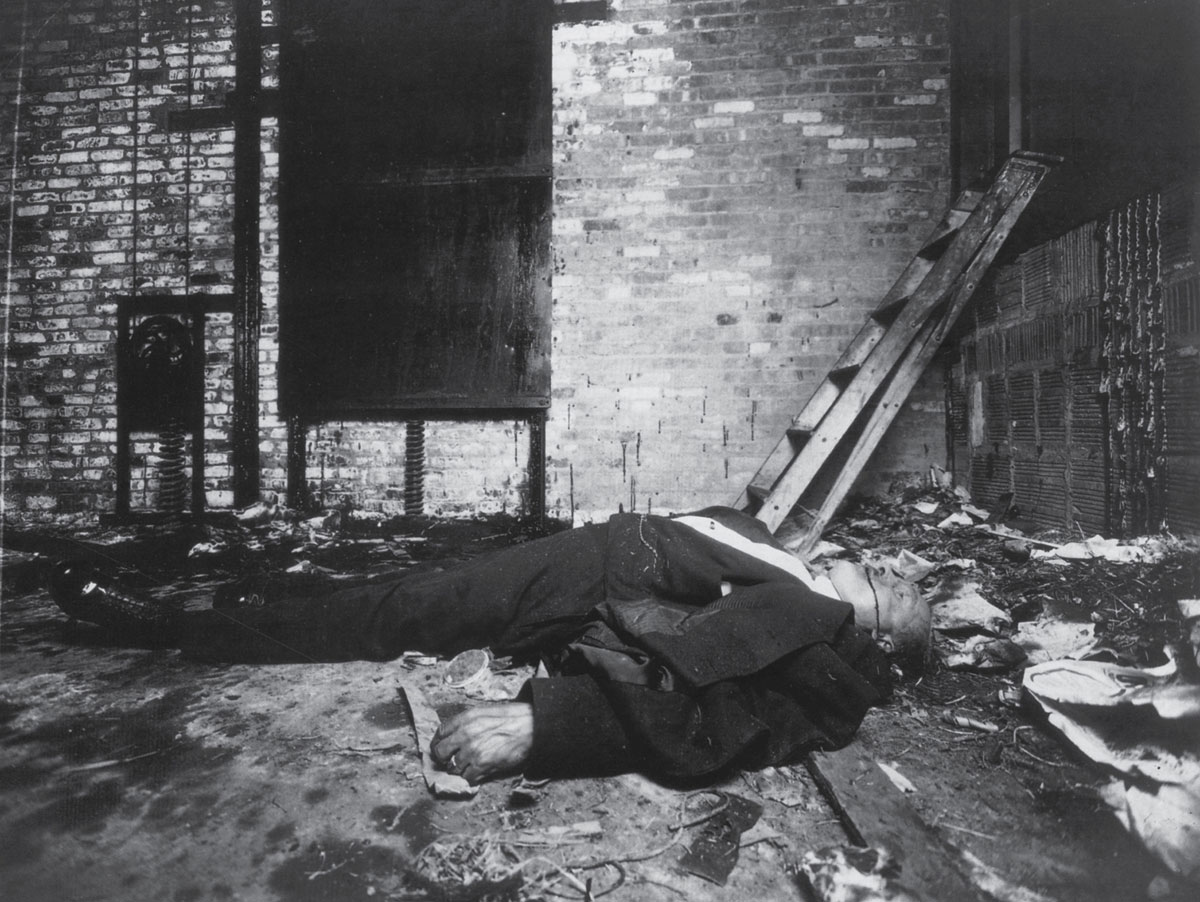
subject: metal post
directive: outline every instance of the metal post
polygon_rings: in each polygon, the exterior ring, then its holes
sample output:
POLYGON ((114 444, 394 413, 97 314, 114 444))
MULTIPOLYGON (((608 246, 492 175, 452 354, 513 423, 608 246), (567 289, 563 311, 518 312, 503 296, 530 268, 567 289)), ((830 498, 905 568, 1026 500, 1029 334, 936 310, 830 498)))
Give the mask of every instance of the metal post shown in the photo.
POLYGON ((546 409, 539 409, 530 414, 530 435, 528 468, 529 478, 529 506, 534 528, 540 533, 546 530, 546 435, 547 413, 546 409))
POLYGON ((205 479, 205 387, 204 382, 206 355, 206 310, 198 303, 191 313, 191 334, 193 350, 193 371, 190 375, 192 391, 191 395, 190 428, 192 435, 191 461, 192 467, 191 492, 191 510, 194 517, 201 517, 206 506, 205 479))
POLYGON ((261 315, 261 289, 259 231, 260 224, 259 201, 261 182, 261 123, 260 106, 262 51, 261 0, 236 0, 236 99, 234 115, 234 340, 234 383, 232 441, 234 499, 236 506, 245 506, 257 500, 260 492, 258 358, 261 315))
POLYGON ((116 361, 117 405, 116 404, 117 442, 115 466, 116 470, 116 514, 119 519, 129 517, 131 502, 131 451, 130 447, 131 435, 128 410, 128 362, 131 319, 130 308, 132 299, 124 297, 117 300, 118 319, 116 361))
POLYGON ((288 505, 297 510, 309 510, 311 505, 307 484, 307 469, 306 440, 308 424, 298 416, 292 416, 287 419, 287 497, 288 505))

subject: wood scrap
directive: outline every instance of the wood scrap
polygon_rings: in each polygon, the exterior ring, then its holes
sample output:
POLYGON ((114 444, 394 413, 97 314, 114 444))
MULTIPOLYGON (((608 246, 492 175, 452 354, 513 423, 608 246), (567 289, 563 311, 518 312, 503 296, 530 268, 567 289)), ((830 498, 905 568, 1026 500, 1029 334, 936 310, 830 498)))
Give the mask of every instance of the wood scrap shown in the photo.
POLYGON ((815 780, 840 818, 851 840, 859 845, 888 850, 900 865, 902 884, 925 902, 988 902, 988 896, 971 880, 958 852, 937 830, 929 826, 873 759, 855 743, 839 752, 810 754, 808 764, 815 780))

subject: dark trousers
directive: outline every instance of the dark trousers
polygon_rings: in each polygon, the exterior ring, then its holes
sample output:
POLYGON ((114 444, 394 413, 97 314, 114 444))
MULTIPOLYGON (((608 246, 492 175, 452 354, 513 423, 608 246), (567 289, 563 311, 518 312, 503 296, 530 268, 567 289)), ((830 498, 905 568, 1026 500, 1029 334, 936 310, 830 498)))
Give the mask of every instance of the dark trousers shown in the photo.
POLYGON ((316 661, 389 660, 408 650, 447 655, 469 648, 490 647, 500 655, 532 653, 538 646, 575 633, 589 611, 604 599, 608 526, 593 524, 487 554, 445 570, 398 575, 314 596, 282 599, 266 607, 183 612, 177 620, 176 642, 186 653, 208 660, 268 663, 316 661))

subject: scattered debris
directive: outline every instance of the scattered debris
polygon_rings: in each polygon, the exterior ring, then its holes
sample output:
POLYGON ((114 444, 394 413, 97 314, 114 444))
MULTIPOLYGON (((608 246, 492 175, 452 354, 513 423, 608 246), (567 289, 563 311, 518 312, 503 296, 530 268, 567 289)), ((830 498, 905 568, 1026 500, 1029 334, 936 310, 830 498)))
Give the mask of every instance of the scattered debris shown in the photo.
POLYGON ((1000 727, 992 722, 981 720, 951 711, 945 711, 941 716, 942 721, 951 725, 991 733, 999 732, 1000 727))
POLYGON ((460 653, 447 663, 443 675, 443 679, 446 684, 453 688, 463 689, 483 682, 488 676, 492 659, 490 653, 485 649, 470 649, 460 653))
POLYGON ((919 582, 931 573, 938 569, 938 565, 919 556, 907 549, 903 549, 891 562, 891 569, 904 580, 915 583, 919 582))
POLYGON ((1013 708, 1019 708, 1022 700, 1022 694, 1019 687, 1007 685, 1000 688, 997 692, 997 698, 1000 703, 1006 707, 1013 708))
MULTIPOLYGON (((464 900, 482 900, 486 898, 512 898, 525 882, 525 863, 511 845, 488 835, 476 836, 446 836, 433 841, 420 852, 406 874, 417 886, 436 898, 464 900)), ((535 863, 544 871, 554 866, 538 858, 535 863)))
POLYGON ((1141 669, 1122 667, 1099 661, 1054 661, 1027 669, 1023 686, 1065 738, 1091 760, 1121 775, 1103 790, 1102 796, 1126 827, 1172 870, 1189 879, 1200 878, 1200 751, 1194 739, 1200 734, 1200 683, 1184 681, 1174 660, 1160 667, 1141 669))
POLYGON ((743 773, 742 780, 764 799, 775 802, 787 808, 808 807, 813 803, 813 794, 811 785, 806 774, 802 768, 786 766, 765 768, 759 771, 743 773))
POLYGON ((846 553, 846 549, 842 546, 835 543, 822 540, 815 545, 807 557, 809 561, 816 561, 823 558, 833 558, 846 553))
POLYGON ((981 585, 976 581, 967 579, 960 575, 952 575, 945 578, 926 596, 931 608, 933 628, 943 632, 970 631, 981 631, 995 635, 1005 635, 1012 627, 1012 619, 1008 613, 989 602, 980 592, 981 585))
POLYGON ((891 781, 901 792, 914 795, 917 791, 916 786, 893 765, 882 762, 877 762, 878 766, 891 781))
POLYGON ((858 529, 876 529, 880 527, 881 523, 877 520, 869 518, 864 518, 855 520, 850 523, 851 527, 858 529))
POLYGON ((1002 672, 1007 671, 1023 663, 1026 659, 1026 653, 1022 648, 1007 638, 984 635, 974 635, 961 642, 953 639, 944 639, 938 650, 941 660, 947 668, 954 670, 972 670, 980 672, 1002 672))
POLYGON ((920 902, 919 898, 900 882, 901 866, 889 850, 851 846, 838 846, 806 852, 801 859, 800 868, 819 902, 920 902))
POLYGON ((602 836, 604 831, 599 821, 594 820, 568 825, 556 825, 538 829, 525 829, 516 833, 510 840, 514 845, 559 847, 563 845, 578 844, 595 840, 602 836))
POLYGON ((418 667, 429 667, 438 665, 440 661, 439 657, 424 654, 417 652, 406 652, 401 655, 400 661, 401 666, 408 670, 418 667))
POLYGON ((1082 658, 1096 647, 1096 622, 1073 622, 1053 616, 1042 615, 1035 620, 1021 623, 1012 638, 1024 651, 1031 663, 1035 664, 1067 658, 1082 658))
POLYGON ((742 797, 728 793, 720 793, 721 800, 720 808, 707 816, 698 834, 688 842, 688 851, 680 858, 679 866, 684 872, 693 874, 718 885, 724 886, 738 861, 742 834, 756 824, 762 813, 761 806, 742 797))
POLYGON ((245 524, 259 524, 268 522, 274 518, 279 511, 279 507, 275 502, 259 501, 236 513, 236 517, 239 522, 245 524))
POLYGON ((1124 543, 1117 540, 1094 536, 1084 541, 1067 543, 1050 549, 1034 549, 1032 553, 1033 558, 1054 557, 1070 561, 1084 561, 1101 559, 1116 563, 1146 563, 1161 560, 1169 547, 1167 543, 1160 539, 1151 537, 1142 537, 1130 543, 1124 543))
MULTIPOLYGON (((1047 530, 1029 536, 993 518, 979 525, 968 494, 931 475, 934 486, 891 502, 871 500, 834 522, 810 559, 854 564, 874 599, 880 591, 914 592, 932 601, 940 651, 928 681, 901 683, 897 702, 880 715, 905 722, 905 743, 955 750, 1028 793, 1039 804, 1054 805, 1053 769, 1094 802, 1080 759, 1068 758, 1020 709, 1021 691, 993 676, 1028 663, 1075 667, 1097 662, 1066 660, 1103 649, 1130 668, 1106 663, 1107 684, 1122 699, 1102 705, 1063 700, 1060 707, 1089 727, 1088 712, 1140 728, 1128 747, 1131 751, 1179 726, 1195 726, 1195 714, 1163 715, 1195 701, 1187 689, 1177 696, 1158 683, 1164 647, 1200 630, 1196 550, 1173 540, 1098 540, 1047 530), (959 526, 936 527, 950 510, 966 516, 959 526)), ((187 583, 198 600, 208 583, 252 571, 300 588, 407 568, 433 568, 523 536, 515 525, 480 523, 445 531, 433 521, 387 519, 345 510, 307 518, 277 506, 270 518, 226 516, 226 520, 194 527, 173 551, 175 561, 187 557, 187 583)), ((512 898, 599 896, 626 880, 625 865, 663 855, 678 844, 692 848, 719 816, 720 802, 680 812, 678 823, 658 822, 663 842, 646 841, 635 855, 600 861, 551 864, 542 850, 613 841, 611 822, 586 820, 594 811, 563 818, 557 789, 522 783, 511 789, 509 806, 540 806, 536 814, 561 820, 567 826, 547 827, 529 817, 505 822, 505 832, 464 838, 448 832, 416 864, 428 897, 471 898, 502 885, 512 898), (524 846, 537 847, 537 856, 524 857, 524 846)), ((1093 758, 1118 777, 1104 793, 1137 836, 1166 860, 1175 854, 1178 874, 1186 874, 1191 835, 1178 827, 1200 822, 1193 789, 1148 791, 1158 784, 1093 758)), ((526 678, 506 661, 491 661, 483 668, 410 653, 399 661, 426 688, 449 687, 472 699, 526 678)), ((768 809, 819 807, 811 784, 797 768, 770 768, 741 777, 768 809)), ((87 540, 150 581, 167 570, 166 556, 124 551, 132 531, 109 527, 87 540)), ((412 748, 372 734, 374 738, 335 743, 332 752, 365 758, 412 748)), ((877 777, 891 793, 912 797, 885 769, 914 771, 899 745, 882 751, 877 777)), ((974 869, 971 880, 998 899, 1031 900, 1041 897, 1017 886, 994 892, 974 869)), ((113 747, 92 768, 126 767, 138 759, 113 747)), ((933 826, 983 837, 996 826, 967 821, 933 826)), ((779 836, 761 822, 741 833, 738 846, 779 836)), ((917 888, 914 853, 898 853, 907 864, 898 884, 917 888)), ((916 802, 934 806, 939 787, 929 779, 916 802)), ((425 779, 455 779, 423 759, 425 779)), ((5 578, 16 573, 16 552, 4 549, 5 578)), ((865 794, 858 811, 879 806, 878 795, 865 794)), ((1200 666, 1200 648, 1192 647, 1192 667, 1200 666)), ((1187 660, 1180 656, 1176 674, 1186 674, 1187 660)), ((913 828, 912 835, 928 846, 928 837, 913 828)), ((426 754, 429 738, 417 739, 426 754)))
POLYGON ((226 546, 213 542, 201 542, 193 546, 188 553, 189 558, 207 555, 214 555, 225 550, 226 546))
POLYGON ((431 741, 440 723, 437 712, 431 707, 419 689, 410 686, 398 689, 407 704, 421 758, 423 776, 427 786, 434 795, 447 798, 473 798, 478 792, 478 788, 459 775, 449 773, 437 767, 429 751, 431 741))
POLYGON ((968 513, 960 511, 947 516, 937 524, 937 528, 942 529, 946 529, 958 526, 971 526, 975 522, 968 513))

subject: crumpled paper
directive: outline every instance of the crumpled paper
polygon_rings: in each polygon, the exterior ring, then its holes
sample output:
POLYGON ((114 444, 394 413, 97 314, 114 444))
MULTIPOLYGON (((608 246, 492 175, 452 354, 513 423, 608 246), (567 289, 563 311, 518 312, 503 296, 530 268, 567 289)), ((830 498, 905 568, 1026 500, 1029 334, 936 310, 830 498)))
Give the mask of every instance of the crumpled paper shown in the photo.
POLYGON ((473 798, 479 789, 461 776, 449 773, 439 768, 430 753, 430 743, 440 724, 440 718, 419 689, 412 687, 402 687, 398 690, 404 698, 409 710, 420 754, 423 776, 427 786, 436 796, 450 798, 473 798))
POLYGON ((1073 746, 1092 760, 1122 775, 1104 789, 1102 796, 1133 835, 1168 867, 1191 880, 1200 877, 1200 751, 1194 739, 1200 732, 1200 684, 1183 679, 1173 659, 1163 667, 1136 669, 1099 661, 1053 661, 1031 667, 1024 673, 1024 689, 1046 711, 1049 720, 1073 746))

